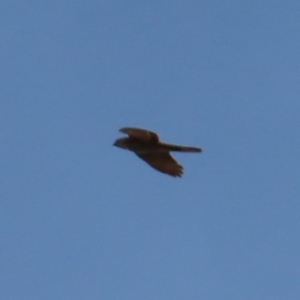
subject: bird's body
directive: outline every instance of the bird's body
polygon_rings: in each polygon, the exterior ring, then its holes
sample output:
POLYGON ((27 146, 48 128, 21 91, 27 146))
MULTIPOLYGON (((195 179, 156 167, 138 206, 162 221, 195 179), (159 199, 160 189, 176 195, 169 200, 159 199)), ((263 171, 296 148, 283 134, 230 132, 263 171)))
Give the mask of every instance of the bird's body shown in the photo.
POLYGON ((176 151, 185 152, 201 152, 200 148, 182 146, 171 144, 160 142, 152 141, 146 142, 142 140, 135 138, 125 137, 127 138, 122 138, 118 140, 123 140, 123 145, 126 145, 127 149, 134 152, 140 153, 157 152, 157 153, 162 152, 176 151))
POLYGON ((181 177, 183 173, 183 167, 176 162, 172 157, 169 152, 171 151, 190 152, 202 152, 201 148, 183 146, 171 144, 160 142, 157 134, 153 132, 144 129, 134 128, 127 128, 129 127, 120 129, 120 133, 121 132, 128 134, 128 137, 118 138, 114 144, 114 145, 120 148, 126 149, 131 151, 146 162, 152 167, 159 171, 170 175, 176 177, 176 176, 181 177))

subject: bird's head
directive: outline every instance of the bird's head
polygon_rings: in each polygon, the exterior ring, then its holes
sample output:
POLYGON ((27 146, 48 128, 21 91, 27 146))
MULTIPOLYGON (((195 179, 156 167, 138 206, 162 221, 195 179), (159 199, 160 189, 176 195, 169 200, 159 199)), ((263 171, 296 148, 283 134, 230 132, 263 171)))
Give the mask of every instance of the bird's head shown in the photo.
POLYGON ((113 145, 120 148, 124 149, 128 149, 128 138, 126 137, 122 138, 120 138, 115 141, 113 145))

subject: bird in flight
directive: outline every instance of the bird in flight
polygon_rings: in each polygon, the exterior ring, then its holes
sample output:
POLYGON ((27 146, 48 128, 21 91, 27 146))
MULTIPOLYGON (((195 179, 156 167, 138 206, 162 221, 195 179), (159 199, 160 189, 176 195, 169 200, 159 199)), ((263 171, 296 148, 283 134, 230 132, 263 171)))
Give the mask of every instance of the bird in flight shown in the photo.
POLYGON ((129 136, 117 139, 113 145, 120 148, 129 150, 133 152, 140 158, 150 165, 153 168, 163 173, 176 177, 181 177, 183 173, 183 167, 171 156, 170 151, 187 152, 202 152, 202 149, 194 147, 183 146, 170 144, 159 141, 159 136, 155 133, 151 131, 143 129, 127 127, 123 127, 119 131, 128 135, 129 136))

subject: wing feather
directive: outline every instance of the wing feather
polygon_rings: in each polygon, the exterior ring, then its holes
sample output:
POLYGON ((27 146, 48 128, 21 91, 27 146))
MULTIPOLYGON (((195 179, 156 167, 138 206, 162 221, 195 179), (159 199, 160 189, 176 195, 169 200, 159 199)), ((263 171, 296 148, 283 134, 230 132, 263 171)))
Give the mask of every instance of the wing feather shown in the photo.
POLYGON ((128 127, 124 127, 119 130, 121 132, 127 134, 131 137, 134 138, 147 142, 158 142, 159 140, 159 136, 155 133, 151 131, 143 129, 137 128, 128 127))
POLYGON ((153 153, 137 153, 135 154, 155 169, 163 173, 165 173, 175 177, 181 177, 183 173, 183 167, 179 164, 177 162, 170 154, 169 152, 165 152, 155 153, 151 152, 153 153))

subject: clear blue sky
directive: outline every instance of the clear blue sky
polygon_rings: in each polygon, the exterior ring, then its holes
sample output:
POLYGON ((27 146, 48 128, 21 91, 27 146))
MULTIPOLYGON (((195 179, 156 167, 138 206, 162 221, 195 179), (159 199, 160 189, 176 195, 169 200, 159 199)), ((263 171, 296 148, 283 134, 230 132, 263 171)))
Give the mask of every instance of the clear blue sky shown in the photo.
POLYGON ((0 123, 0 298, 4 300, 117 299, 156 300, 203 299, 207 300, 300 299, 300 16, 300 1, 292 1, 216 1, 212 0, 196 1, 62 1, 3 1, 0 13, 1 54, 0 123), (117 129, 124 126, 138 126, 156 131, 164 141, 199 146, 205 150, 202 154, 175 154, 176 159, 186 168, 182 179, 174 178, 155 171, 131 153, 112 146, 115 139, 121 136, 117 129))

